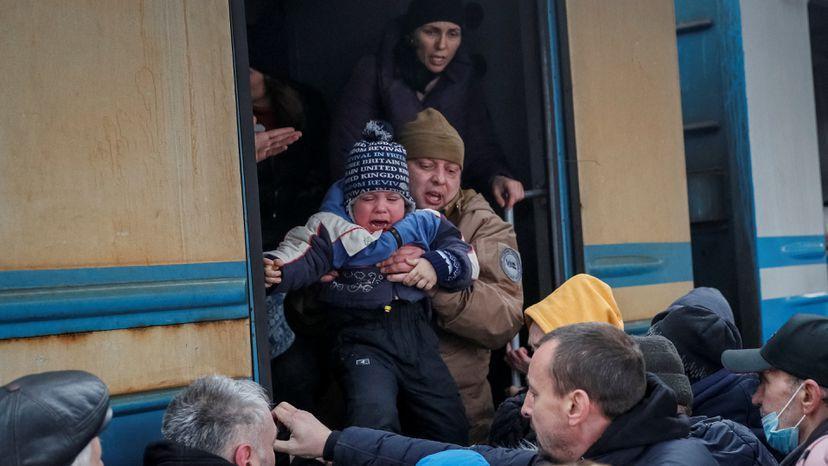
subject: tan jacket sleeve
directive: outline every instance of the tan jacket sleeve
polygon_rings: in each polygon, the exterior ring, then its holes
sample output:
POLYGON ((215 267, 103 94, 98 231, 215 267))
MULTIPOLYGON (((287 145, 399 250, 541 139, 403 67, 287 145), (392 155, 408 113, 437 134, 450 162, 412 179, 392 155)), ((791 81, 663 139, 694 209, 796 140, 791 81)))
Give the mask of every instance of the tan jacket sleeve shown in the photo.
POLYGON ((496 349, 504 346, 519 330, 523 322, 522 315, 523 293, 521 281, 522 269, 513 228, 490 211, 479 210, 469 213, 474 217, 461 219, 459 227, 464 236, 475 249, 480 266, 480 276, 469 289, 453 293, 438 291, 432 299, 432 305, 437 317, 437 323, 442 329, 490 349, 496 349))

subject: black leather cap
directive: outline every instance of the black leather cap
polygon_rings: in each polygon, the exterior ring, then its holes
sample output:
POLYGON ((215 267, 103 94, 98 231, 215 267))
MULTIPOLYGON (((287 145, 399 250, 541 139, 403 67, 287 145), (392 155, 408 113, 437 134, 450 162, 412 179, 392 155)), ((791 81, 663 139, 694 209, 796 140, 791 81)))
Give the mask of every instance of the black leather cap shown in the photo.
POLYGON ((0 388, 0 463, 23 466, 43 465, 48 466, 69 465, 88 443, 103 430, 113 415, 109 405, 109 391, 105 384, 94 375, 81 371, 56 371, 24 376, 0 388))
POLYGON ((828 317, 806 314, 796 314, 789 319, 761 348, 725 351, 721 356, 724 367, 734 372, 760 372, 773 368, 781 370, 801 379, 814 379, 820 386, 828 387, 828 330, 828 317))

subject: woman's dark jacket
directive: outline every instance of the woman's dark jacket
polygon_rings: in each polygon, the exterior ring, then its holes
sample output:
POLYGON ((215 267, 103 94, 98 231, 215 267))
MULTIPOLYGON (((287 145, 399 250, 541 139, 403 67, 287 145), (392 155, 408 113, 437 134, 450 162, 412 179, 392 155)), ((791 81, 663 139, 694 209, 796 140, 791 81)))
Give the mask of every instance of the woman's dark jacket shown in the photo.
POLYGON ((440 111, 458 132, 465 143, 465 157, 463 175, 463 187, 473 188, 480 192, 490 192, 491 179, 496 175, 510 175, 503 152, 497 140, 491 118, 485 103, 483 88, 470 59, 461 44, 452 62, 446 67, 435 87, 420 101, 415 90, 408 86, 402 78, 396 65, 395 50, 401 34, 399 23, 394 22, 390 25, 377 52, 362 58, 357 64, 348 83, 340 96, 332 123, 330 145, 331 174, 335 178, 341 177, 343 164, 354 143, 358 140, 367 121, 374 119, 382 119, 390 122, 396 130, 404 124, 414 120, 419 112, 429 107, 440 111))

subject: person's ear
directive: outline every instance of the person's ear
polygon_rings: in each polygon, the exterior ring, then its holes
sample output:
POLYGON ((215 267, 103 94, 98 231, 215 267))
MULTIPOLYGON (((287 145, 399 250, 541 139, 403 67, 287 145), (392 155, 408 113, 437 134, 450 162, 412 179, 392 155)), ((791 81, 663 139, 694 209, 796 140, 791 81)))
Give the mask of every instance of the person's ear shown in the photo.
POLYGON ((584 390, 578 389, 572 392, 568 395, 566 416, 567 415, 569 425, 573 426, 582 423, 589 415, 591 401, 588 394, 584 390))
POLYGON ((249 466, 253 464, 253 447, 249 444, 242 444, 237 447, 235 451, 233 456, 234 464, 237 466, 249 466))
POLYGON ((802 399, 802 404, 803 414, 809 414, 817 410, 822 404, 822 391, 819 385, 813 379, 807 379, 803 384, 803 389, 804 395, 802 399))

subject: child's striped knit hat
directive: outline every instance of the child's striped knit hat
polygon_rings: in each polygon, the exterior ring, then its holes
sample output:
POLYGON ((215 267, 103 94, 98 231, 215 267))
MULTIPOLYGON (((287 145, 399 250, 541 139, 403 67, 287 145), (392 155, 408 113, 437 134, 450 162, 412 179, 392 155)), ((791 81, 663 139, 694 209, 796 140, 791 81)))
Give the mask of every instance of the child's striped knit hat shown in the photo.
POLYGON ((362 134, 363 139, 355 143, 347 159, 344 167, 345 173, 343 187, 346 211, 350 212, 353 202, 363 193, 375 191, 389 191, 399 193, 403 198, 406 205, 406 211, 414 210, 415 204, 409 190, 409 177, 406 159, 406 152, 403 146, 393 141, 393 131, 388 123, 377 120, 367 122, 362 134))

